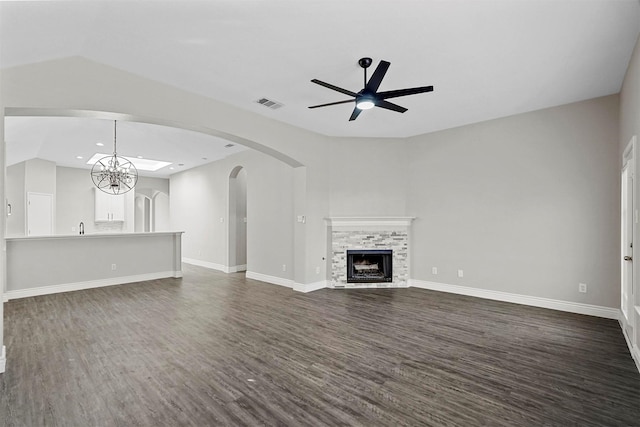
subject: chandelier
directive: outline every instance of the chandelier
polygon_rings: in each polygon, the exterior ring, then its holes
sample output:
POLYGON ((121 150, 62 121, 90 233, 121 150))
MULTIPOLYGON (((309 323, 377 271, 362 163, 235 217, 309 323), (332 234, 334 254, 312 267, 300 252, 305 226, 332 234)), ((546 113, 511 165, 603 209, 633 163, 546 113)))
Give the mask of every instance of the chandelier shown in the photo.
POLYGON ((127 159, 117 155, 116 146, 116 139, 117 121, 114 121, 114 146, 113 155, 104 157, 98 160, 93 166, 91 170, 91 174, 94 185, 103 192, 114 195, 123 194, 134 188, 138 179, 138 175, 136 167, 127 159))

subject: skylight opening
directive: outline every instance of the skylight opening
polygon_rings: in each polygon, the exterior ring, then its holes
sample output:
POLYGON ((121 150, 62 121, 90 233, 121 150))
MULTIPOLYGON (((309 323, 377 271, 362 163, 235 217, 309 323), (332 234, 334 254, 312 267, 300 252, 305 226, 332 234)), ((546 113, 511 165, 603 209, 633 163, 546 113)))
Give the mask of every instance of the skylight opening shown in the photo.
MULTIPOLYGON (((138 170, 147 171, 156 171, 167 166, 173 164, 170 162, 163 161, 141 158, 133 158, 119 155, 119 157, 123 157, 132 163, 138 170)), ((109 154, 97 153, 87 161, 87 165, 92 165, 102 158, 112 156, 109 154)))

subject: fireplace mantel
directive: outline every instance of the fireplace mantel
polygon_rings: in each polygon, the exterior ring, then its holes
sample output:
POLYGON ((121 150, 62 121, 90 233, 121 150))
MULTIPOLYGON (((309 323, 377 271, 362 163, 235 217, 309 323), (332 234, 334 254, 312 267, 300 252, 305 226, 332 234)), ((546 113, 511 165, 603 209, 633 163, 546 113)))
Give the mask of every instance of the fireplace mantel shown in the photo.
POLYGON ((406 227, 410 226, 415 217, 390 217, 330 217, 324 218, 328 226, 337 227, 349 227, 372 226, 397 226, 406 227))

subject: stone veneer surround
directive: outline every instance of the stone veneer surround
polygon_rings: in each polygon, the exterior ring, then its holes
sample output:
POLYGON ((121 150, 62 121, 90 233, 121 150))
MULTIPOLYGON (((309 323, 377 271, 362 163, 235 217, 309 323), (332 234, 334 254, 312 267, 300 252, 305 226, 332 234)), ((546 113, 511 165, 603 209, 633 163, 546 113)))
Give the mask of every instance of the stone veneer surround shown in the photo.
POLYGON ((325 219, 327 222, 331 248, 329 252, 331 268, 329 286, 331 288, 384 288, 407 287, 410 273, 409 264, 410 257, 409 234, 410 227, 413 217, 334 217, 325 219), (391 249, 393 253, 393 282, 365 283, 347 283, 346 258, 348 249, 391 249))

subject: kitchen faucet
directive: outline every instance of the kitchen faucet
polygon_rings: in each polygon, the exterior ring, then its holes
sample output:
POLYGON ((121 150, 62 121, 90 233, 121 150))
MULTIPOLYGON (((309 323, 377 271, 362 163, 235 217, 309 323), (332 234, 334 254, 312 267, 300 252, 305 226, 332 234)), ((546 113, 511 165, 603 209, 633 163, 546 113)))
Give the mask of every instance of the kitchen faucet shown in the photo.
POLYGON ((84 227, 84 223, 81 221, 79 225, 79 233, 80 235, 84 235, 85 234, 84 227))

